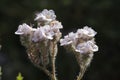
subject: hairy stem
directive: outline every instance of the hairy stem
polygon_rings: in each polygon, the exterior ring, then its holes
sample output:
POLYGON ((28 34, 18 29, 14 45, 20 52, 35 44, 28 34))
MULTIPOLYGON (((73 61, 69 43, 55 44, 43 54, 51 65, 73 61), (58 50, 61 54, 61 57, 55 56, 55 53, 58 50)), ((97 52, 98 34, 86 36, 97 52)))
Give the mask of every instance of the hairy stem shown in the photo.
POLYGON ((45 74, 51 78, 51 80, 55 80, 54 79, 52 75, 49 71, 50 70, 48 70, 44 67, 36 65, 39 69, 43 71, 45 74))
POLYGON ((55 63, 55 57, 53 57, 52 60, 52 71, 54 79, 55 80, 57 80, 56 76, 55 63))
POLYGON ((83 59, 83 55, 79 55, 81 54, 79 53, 74 52, 76 58, 79 65, 80 69, 79 75, 78 75, 76 80, 81 80, 87 68, 86 61, 85 59, 85 63, 83 59))
POLYGON ((78 77, 77 75, 77 80, 81 80, 87 68, 87 66, 82 66, 81 68, 80 66, 80 71, 78 77))
POLYGON ((57 80, 56 73, 56 69, 55 71, 56 67, 55 69, 55 63, 56 57, 55 59, 57 52, 57 45, 53 40, 53 43, 52 41, 50 45, 51 47, 51 53, 50 51, 51 56, 52 66, 52 75, 54 79, 52 80, 57 80))

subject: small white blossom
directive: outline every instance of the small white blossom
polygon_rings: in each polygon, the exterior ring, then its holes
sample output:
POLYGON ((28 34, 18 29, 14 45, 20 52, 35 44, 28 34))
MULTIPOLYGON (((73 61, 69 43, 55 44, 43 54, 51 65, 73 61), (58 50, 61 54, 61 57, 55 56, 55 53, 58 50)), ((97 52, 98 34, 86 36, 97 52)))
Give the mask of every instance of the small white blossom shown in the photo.
POLYGON ((32 40, 35 42, 40 41, 47 39, 48 39, 52 40, 54 35, 54 33, 51 29, 49 25, 45 25, 44 27, 37 28, 37 29, 34 33, 32 40))
POLYGON ((88 41, 87 44, 90 46, 89 49, 94 52, 98 51, 98 46, 94 44, 96 43, 94 42, 91 40, 92 41, 88 41))
POLYGON ((14 33, 18 35, 24 35, 22 34, 26 35, 32 33, 30 32, 36 30, 34 29, 25 23, 21 24, 23 25, 19 25, 18 30, 14 33))
POLYGON ((68 45, 72 43, 76 43, 76 41, 77 35, 75 33, 71 32, 67 35, 63 37, 65 38, 64 39, 60 39, 61 46, 68 45))
POLYGON ((88 42, 79 43, 77 46, 75 51, 78 52, 82 53, 81 54, 85 53, 94 52, 98 51, 98 46, 96 45, 91 41, 86 41, 88 42))
POLYGON ((85 39, 91 37, 93 37, 98 33, 96 32, 91 28, 87 26, 86 26, 82 29, 78 29, 76 34, 78 35, 78 38, 82 38, 85 39))
POLYGON ((53 21, 53 23, 52 21, 50 25, 52 29, 62 29, 63 27, 61 23, 62 22, 57 21, 53 21))
POLYGON ((98 51, 98 46, 96 45, 95 44, 94 38, 93 38, 96 34, 96 32, 92 29, 88 27, 84 27, 83 29, 78 29, 76 33, 71 32, 67 35, 63 37, 65 38, 61 39, 60 40, 60 45, 63 46, 69 45, 70 46, 75 49, 73 50, 80 53, 85 53, 94 52, 98 51), (72 44, 72 46, 70 45, 68 44, 72 44))
POLYGON ((45 9, 43 11, 37 14, 36 13, 36 18, 33 20, 38 21, 46 21, 51 22, 51 21, 56 19, 56 16, 53 10, 49 10, 45 9))
POLYGON ((72 42, 73 41, 69 40, 68 36, 64 36, 66 37, 64 39, 60 39, 60 43, 62 44, 59 45, 63 46, 71 44, 72 42))
POLYGON ((86 26, 82 29, 87 31, 85 32, 87 33, 83 33, 91 37, 93 37, 98 33, 96 32, 91 28, 87 26, 86 26))
POLYGON ((54 33, 55 33, 55 36, 58 40, 61 36, 60 28, 61 30, 63 27, 61 23, 62 22, 56 21, 52 21, 50 25, 51 28, 54 33))
POLYGON ((45 34, 45 37, 48 39, 53 39, 54 34, 55 34, 49 25, 45 25, 43 28, 42 26, 43 30, 43 34, 45 34))

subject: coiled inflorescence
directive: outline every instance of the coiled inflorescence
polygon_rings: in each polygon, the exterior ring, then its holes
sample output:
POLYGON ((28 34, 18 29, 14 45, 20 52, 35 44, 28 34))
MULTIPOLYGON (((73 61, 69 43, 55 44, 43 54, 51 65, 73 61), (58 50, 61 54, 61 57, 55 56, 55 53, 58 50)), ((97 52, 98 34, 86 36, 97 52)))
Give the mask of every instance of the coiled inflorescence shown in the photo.
POLYGON ((71 32, 67 35, 63 37, 65 38, 60 39, 62 34, 59 30, 63 28, 62 23, 56 20, 56 16, 53 10, 49 10, 45 9, 41 12, 36 14, 36 16, 34 20, 37 21, 37 28, 34 28, 34 26, 29 26, 28 24, 24 23, 23 24, 18 26, 18 30, 14 33, 17 35, 20 35, 20 38, 22 45, 26 47, 28 56, 32 63, 44 71, 51 79, 52 80, 57 80, 55 70, 55 60, 57 53, 57 42, 61 41, 60 42, 60 45, 65 47, 66 50, 73 53, 75 56, 80 68, 80 72, 77 78, 77 80, 81 80, 82 77, 85 72, 86 69, 89 65, 92 59, 94 54, 93 53, 97 51, 98 51, 98 46, 96 45, 95 38, 94 38, 97 33, 91 28, 87 26, 81 29, 79 29, 74 33, 75 32, 71 32), (49 71, 47 67, 49 66, 49 63, 53 71, 49 71))
POLYGON ((90 52, 94 52, 98 51, 98 47, 95 43, 94 38, 94 36, 98 33, 96 32, 91 28, 90 28, 87 26, 86 26, 82 29, 78 29, 76 33, 71 32, 67 35, 63 37, 65 38, 61 39, 60 40, 61 46, 71 46, 71 48, 75 51, 80 53, 81 54, 85 54, 90 52))
POLYGON ((56 20, 56 16, 53 10, 49 10, 45 9, 41 12, 36 14, 36 16, 34 20, 38 22, 37 28, 33 28, 33 26, 30 26, 25 23, 24 23, 21 25, 19 25, 18 29, 15 33, 16 35, 20 35, 21 39, 22 46, 23 44, 27 49, 28 55, 32 62, 36 64, 41 64, 43 66, 47 66, 49 63, 49 58, 50 60, 49 56, 52 55, 56 56, 56 54, 52 54, 52 52, 50 51, 53 46, 51 43, 53 42, 55 46, 59 40, 61 36, 60 28, 61 30, 63 27, 61 23, 62 22, 60 22, 56 20))

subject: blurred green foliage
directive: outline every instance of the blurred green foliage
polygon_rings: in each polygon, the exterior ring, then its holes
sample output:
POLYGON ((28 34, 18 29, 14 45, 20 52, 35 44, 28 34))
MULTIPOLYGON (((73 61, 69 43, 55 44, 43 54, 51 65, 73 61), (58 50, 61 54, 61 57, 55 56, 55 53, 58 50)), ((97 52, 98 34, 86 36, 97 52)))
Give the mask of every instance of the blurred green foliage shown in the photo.
POLYGON ((16 80, 23 80, 23 77, 21 73, 19 71, 17 78, 16 76, 16 80))
MULTIPOLYGON (((24 22, 31 24, 35 22, 33 20, 35 16, 34 14, 39 11, 41 11, 46 8, 47 9, 53 9, 57 15, 57 19, 63 23, 64 29, 62 30, 63 34, 64 35, 71 31, 75 31, 78 28, 80 28, 86 25, 90 26, 98 32, 96 39, 97 45, 100 47, 99 52, 96 52, 93 60, 90 67, 86 73, 83 79, 84 80, 120 80, 119 73, 120 75, 120 64, 119 66, 120 60, 119 61, 120 56, 119 52, 120 46, 120 0, 0 0, 0 43, 2 46, 2 48, 0 52, 0 66, 2 66, 3 71, 3 75, 2 79, 5 80, 14 80, 16 75, 19 71, 23 73, 24 75, 24 80, 48 80, 48 78, 44 73, 34 66, 33 65, 28 58, 24 47, 20 45, 19 36, 14 35, 14 33, 17 29, 18 25, 23 23, 24 22)), ((65 52, 65 51, 61 46, 59 49, 59 53, 57 57, 57 63, 56 61, 57 71, 59 72, 57 76, 58 76, 59 80, 73 80, 77 74, 79 70, 78 66, 74 57, 72 54, 65 52)))
POLYGON ((0 65, 0 77, 2 74, 2 69, 0 65))

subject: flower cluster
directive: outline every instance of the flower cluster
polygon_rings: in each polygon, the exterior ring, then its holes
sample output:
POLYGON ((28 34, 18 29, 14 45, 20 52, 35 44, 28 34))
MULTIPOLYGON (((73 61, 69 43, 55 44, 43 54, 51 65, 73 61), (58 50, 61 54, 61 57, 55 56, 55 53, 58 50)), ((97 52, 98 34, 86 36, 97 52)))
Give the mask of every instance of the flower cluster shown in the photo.
POLYGON ((70 32, 68 35, 64 36, 64 39, 60 39, 61 46, 68 46, 69 45, 73 48, 75 48, 73 50, 82 54, 85 53, 94 52, 98 51, 98 47, 99 46, 95 45, 94 37, 97 33, 91 28, 90 28, 87 26, 86 26, 82 29, 78 29, 76 33, 70 32))
POLYGON ((48 39, 51 40, 55 37, 57 36, 55 35, 60 35, 61 33, 59 29, 62 29, 63 27, 61 23, 62 22, 56 21, 55 20, 56 17, 53 10, 49 10, 49 11, 45 9, 45 11, 44 9, 41 13, 37 14, 36 18, 35 19, 37 22, 38 20, 40 24, 41 22, 39 21, 44 21, 42 20, 47 21, 50 23, 48 24, 47 24, 43 26, 44 25, 40 25, 36 28, 33 28, 25 23, 24 23, 21 25, 19 25, 18 29, 15 33, 15 34, 20 35, 30 35, 32 38, 31 37, 32 41, 37 42, 48 39))
POLYGON ((53 22, 49 25, 46 25, 42 27, 38 27, 34 33, 32 40, 35 42, 47 39, 52 40, 54 37, 55 36, 59 34, 60 34, 59 28, 60 30, 62 27, 61 23, 57 21, 55 21, 53 22))
POLYGON ((34 29, 25 23, 21 24, 23 25, 19 25, 18 29, 15 33, 15 34, 20 35, 27 35, 31 33, 31 32, 35 30, 36 29, 34 29))
POLYGON ((49 10, 45 9, 41 12, 36 14, 36 16, 34 20, 38 22, 37 28, 32 28, 35 26, 30 26, 25 23, 22 23, 24 24, 18 26, 18 30, 14 33, 17 35, 20 35, 22 45, 26 47, 27 49, 28 55, 30 59, 31 59, 33 63, 37 64, 42 63, 43 66, 46 66, 49 62, 49 55, 54 55, 55 57, 56 53, 52 54, 52 51, 54 50, 50 48, 53 48, 57 50, 55 47, 61 36, 60 28, 61 30, 63 27, 61 23, 62 22, 60 22, 56 20, 56 16, 53 10, 49 10), (50 52, 51 54, 49 54, 50 52), (39 56, 41 57, 38 57, 39 56))
POLYGON ((37 21, 41 21, 39 22, 43 21, 50 22, 56 19, 56 16, 53 10, 50 10, 44 9, 41 13, 37 13, 36 16, 37 17, 33 20, 37 21))
POLYGON ((87 26, 81 29, 78 29, 76 33, 72 32, 71 32, 62 39, 60 39, 62 34, 59 30, 63 28, 62 23, 56 20, 56 16, 53 10, 49 10, 45 9, 41 12, 36 14, 34 21, 37 21, 37 28, 34 28, 34 26, 30 26, 25 23, 22 23, 24 24, 18 26, 18 30, 15 33, 16 35, 20 35, 20 38, 22 45, 26 47, 28 56, 32 63, 36 66, 44 71, 51 79, 52 80, 57 80, 55 68, 55 61, 58 49, 57 45, 57 41, 58 43, 60 40, 60 45, 65 47, 67 50, 72 52, 75 56, 80 68, 80 72, 78 76, 77 75, 77 80, 81 80, 82 77, 85 72, 86 69, 90 63, 92 59, 94 54, 93 53, 97 51, 98 51, 98 46, 96 45, 94 37, 97 33, 91 28, 87 26), (49 66, 52 70, 52 71, 48 69, 49 66))
POLYGON ((87 26, 86 26, 82 29, 78 29, 76 33, 72 32, 71 32, 62 39, 60 39, 60 45, 65 47, 67 50, 72 52, 72 54, 73 52, 75 56, 77 61, 80 68, 80 71, 78 77, 77 75, 77 80, 81 80, 81 79, 83 76, 87 67, 89 66, 94 54, 92 53, 98 51, 98 47, 95 43, 94 36, 98 33, 96 32, 91 28, 87 26))

